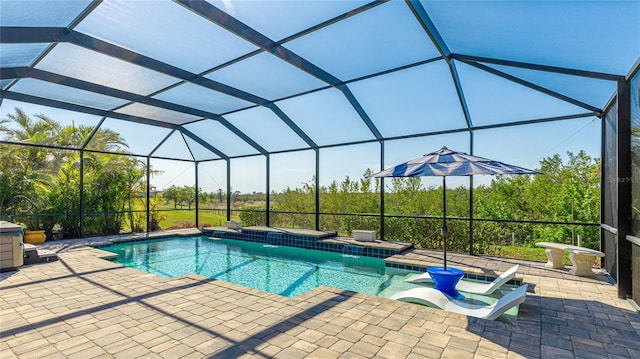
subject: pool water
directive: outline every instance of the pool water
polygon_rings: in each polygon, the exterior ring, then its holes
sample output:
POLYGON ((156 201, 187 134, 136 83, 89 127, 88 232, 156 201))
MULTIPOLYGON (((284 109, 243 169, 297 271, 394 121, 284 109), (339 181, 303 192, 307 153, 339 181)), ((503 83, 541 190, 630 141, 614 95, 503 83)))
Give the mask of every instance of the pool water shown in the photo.
MULTIPOLYGON (((253 242, 199 236, 167 238, 158 240, 114 244, 100 249, 119 254, 115 261, 126 266, 164 277, 172 277, 192 273, 288 297, 294 297, 323 285, 381 297, 388 297, 399 291, 430 284, 417 284, 405 282, 405 278, 417 272, 386 267, 383 259, 283 246, 277 246, 253 242)), ((513 287, 504 286, 490 297, 465 293, 465 303, 485 305, 491 304, 513 287)), ((499 320, 515 323, 519 307, 513 307, 499 320)))
POLYGON ((112 245, 101 249, 118 254, 116 261, 126 266, 164 277, 170 277, 193 273, 288 297, 294 297, 322 285, 373 295, 377 295, 394 281, 401 281, 409 271, 386 268, 383 259, 291 247, 267 245, 260 243, 200 236, 171 238, 154 241, 132 242, 112 245))

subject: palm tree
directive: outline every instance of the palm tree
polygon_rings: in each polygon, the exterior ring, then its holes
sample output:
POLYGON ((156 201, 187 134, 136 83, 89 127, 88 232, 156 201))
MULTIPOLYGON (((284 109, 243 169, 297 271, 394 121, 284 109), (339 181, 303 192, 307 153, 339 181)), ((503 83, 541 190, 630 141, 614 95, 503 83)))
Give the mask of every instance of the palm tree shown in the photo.
MULTIPOLYGON (((117 152, 126 153, 128 146, 122 137, 116 132, 110 129, 99 129, 92 137, 87 148, 94 150, 109 152, 117 152)), ((78 126, 74 124, 60 128, 58 138, 58 145, 81 149, 88 140, 95 127, 82 125, 78 126)), ((79 164, 79 153, 75 151, 70 151, 63 150, 59 151, 54 151, 52 165, 56 172, 60 165, 68 161, 71 161, 79 164)), ((97 160, 94 155, 85 156, 85 161, 89 162, 97 160)))
MULTIPOLYGON (((0 171, 3 184, 0 194, 0 209, 8 204, 9 199, 19 194, 26 195, 37 202, 36 189, 45 187, 49 181, 51 172, 48 164, 52 154, 52 149, 33 147, 22 148, 15 146, 2 146, 0 150, 3 160, 0 164, 0 171)), ((32 120, 21 108, 15 108, 15 113, 8 114, 0 122, 0 134, 3 140, 14 142, 47 145, 53 144, 57 139, 60 127, 58 123, 43 114, 36 114, 32 120)))
POLYGON ((5 124, 0 128, 0 132, 6 133, 8 142, 9 141, 38 144, 43 144, 50 145, 55 143, 60 125, 55 121, 43 114, 34 114, 35 120, 31 118, 20 108, 15 108, 15 114, 7 114, 2 123, 6 124, 13 121, 17 126, 17 128, 11 128, 5 124))
MULTIPOLYGON (((18 194, 24 194, 38 203, 38 211, 61 213, 75 213, 79 210, 80 152, 58 148, 65 147, 81 149, 85 146, 90 149, 107 152, 127 153, 128 146, 118 133, 109 129, 100 129, 94 132, 95 127, 70 125, 65 127, 45 115, 40 114, 29 117, 21 108, 16 108, 15 113, 7 114, 0 122, 0 139, 12 142, 50 146, 47 147, 0 146, 0 156, 3 160, 0 164, 0 210, 7 206, 10 198, 18 194)), ((145 173, 144 164, 132 157, 117 155, 108 155, 92 152, 86 152, 84 173, 85 202, 89 211, 107 212, 122 211, 135 193, 145 173)), ((120 229, 122 214, 108 215, 95 223, 96 231, 116 233, 120 229)), ((76 215, 56 217, 58 221, 63 221, 65 231, 76 232, 78 219, 76 215)))

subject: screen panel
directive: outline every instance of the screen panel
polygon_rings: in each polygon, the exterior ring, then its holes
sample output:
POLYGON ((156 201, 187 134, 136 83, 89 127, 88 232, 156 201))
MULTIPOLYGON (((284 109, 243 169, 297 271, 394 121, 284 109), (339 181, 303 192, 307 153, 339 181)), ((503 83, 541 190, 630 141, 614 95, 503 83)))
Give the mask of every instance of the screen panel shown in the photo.
POLYGON ((625 75, 634 64, 640 51, 640 23, 637 18, 640 8, 640 3, 636 1, 532 1, 528 2, 516 1, 467 1, 462 8, 459 2, 422 0, 422 4, 451 51, 457 53, 561 67, 625 75), (589 18, 609 19, 606 26, 593 26, 589 18))
POLYGON ((194 121, 201 119, 200 117, 189 114, 148 105, 140 103, 132 103, 114 111, 116 112, 163 122, 175 124, 181 124, 194 121))
MULTIPOLYGON (((531 169, 539 170, 541 174, 529 175, 474 176, 474 217, 480 219, 528 220, 595 224, 600 222, 600 155, 601 121, 596 118, 581 119, 477 131, 474 135, 474 146, 476 155, 531 169)), ((600 249, 600 231, 598 226, 586 225, 535 225, 512 223, 487 223, 486 233, 497 233, 502 229, 501 239, 513 236, 515 242, 526 245, 538 242, 582 243, 584 247, 600 249)))
POLYGON ((122 155, 85 152, 83 180, 83 192, 85 209, 83 221, 83 235, 98 235, 119 234, 122 229, 130 228, 133 221, 133 211, 140 209, 141 203, 136 204, 132 199, 138 197, 140 193, 145 192, 144 187, 146 180, 145 162, 136 157, 122 155))
POLYGON ((558 116, 587 113, 591 111, 545 94, 465 64, 456 61, 456 65, 474 127, 479 126, 546 118, 558 116))
POLYGON ((13 79, 2 79, 4 80, 0 80, 0 89, 5 90, 9 85, 10 84, 15 80, 13 79))
POLYGON ((182 136, 184 135, 178 131, 174 131, 157 149, 150 154, 155 157, 160 157, 172 159, 181 159, 185 160, 194 161, 195 159, 186 143, 186 136, 182 136))
POLYGON ((350 236, 353 229, 375 230, 380 234, 380 192, 378 180, 365 178, 367 174, 373 173, 380 165, 380 154, 381 148, 379 143, 368 143, 363 144, 320 149, 320 171, 319 175, 320 189, 320 209, 323 213, 320 217, 320 226, 322 230, 337 231, 340 236, 350 236))
MULTIPOLYGON (((7 131, 0 131, 0 138, 7 141, 59 146, 65 146, 73 148, 80 148, 84 143, 93 129, 99 122, 101 118, 96 116, 11 100, 4 99, 0 104, 0 119, 6 120, 0 128, 4 127, 7 131)), ((116 146, 114 150, 123 148, 116 146)))
POLYGON ((334 144, 361 140, 374 139, 373 135, 361 118, 341 92, 332 88, 285 100, 276 103, 310 138, 320 145, 334 144))
POLYGON ((0 118, 10 120, 2 125, 13 131, 22 132, 26 130, 30 131, 37 136, 17 136, 12 139, 18 142, 25 142, 63 146, 68 146, 74 148, 80 148, 84 143, 86 139, 93 129, 100 121, 101 117, 72 111, 63 110, 51 107, 36 105, 24 102, 3 99, 0 105, 0 118), (61 132, 52 136, 38 136, 47 130, 43 128, 28 130, 33 126, 41 126, 36 124, 42 118, 47 118, 51 120, 55 123, 54 127, 61 132), (30 119, 30 123, 26 128, 15 120, 23 116, 18 113, 18 110, 30 119))
POLYGON ((267 150, 270 151, 276 151, 309 147, 287 124, 272 111, 264 107, 253 108, 229 114, 224 116, 228 121, 267 150))
POLYGON ((151 187, 155 189, 157 193, 156 200, 152 202, 151 213, 157 225, 156 230, 164 230, 182 228, 190 228, 195 227, 195 164, 192 162, 157 159, 152 158, 150 161, 152 174, 151 179, 151 187))
POLYGON ((239 217, 244 227, 251 226, 266 226, 266 160, 265 156, 252 156, 250 157, 231 159, 231 173, 230 177, 231 189, 230 195, 232 215, 231 216, 235 218, 239 217))
POLYGON ((491 64, 484 64, 490 67, 532 83, 599 108, 603 108, 616 91, 616 82, 555 73, 491 64))
MULTIPOLYGON (((631 81, 631 156, 631 172, 632 176, 631 189, 631 201, 632 219, 631 234, 636 237, 640 238, 640 75, 637 74, 631 81)), ((640 287, 637 292, 640 293, 640 287)))
POLYGON ((319 1, 315 0, 309 1, 240 1, 206 0, 215 6, 273 40, 279 40, 346 12, 368 3, 368 1, 355 0, 347 1, 319 1))
POLYGON ((351 83, 349 87, 371 119, 383 136, 388 137, 447 130, 468 128, 466 123, 451 76, 448 66, 444 61, 436 62, 399 71, 351 83))
POLYGON ((49 1, 27 0, 19 1, 3 1, 0 5, 0 23, 4 26, 26 26, 57 27, 66 27, 91 4, 91 0, 77 0, 49 1))
POLYGON ((14 92, 21 93, 59 101, 107 110, 121 106, 129 101, 96 93, 48 82, 30 78, 26 78, 18 81, 11 89, 14 92))
POLYGON ((187 144, 188 148, 196 161, 202 161, 216 159, 220 159, 220 156, 211 151, 200 144, 190 137, 185 135, 184 136, 185 141, 187 144))
POLYGON ((264 52, 222 68, 205 76, 206 77, 244 91, 270 100, 274 100, 293 95, 302 92, 326 86, 325 83, 305 72, 269 53, 264 52))
POLYGON ((391 1, 287 43, 284 46, 328 72, 344 81, 424 60, 440 56, 429 38, 405 3, 397 1, 391 1), (331 47, 331 51, 326 50, 331 47))
POLYGON ((199 203, 199 223, 201 227, 222 226, 226 226, 227 214, 227 172, 226 161, 219 160, 198 163, 198 185, 200 189, 201 195, 199 203))
POLYGON ((0 44, 0 62, 0 66, 5 67, 27 67, 32 65, 33 63, 50 45, 46 43, 42 44, 41 43, 29 44, 0 44))
POLYGON ((176 3, 168 1, 134 1, 126 2, 105 0, 77 26, 76 30, 132 50, 136 52, 194 73, 200 73, 256 49, 253 45, 197 15, 176 3), (185 54, 194 54, 186 57, 185 54))
POLYGON ((86 148, 103 151, 112 148, 112 142, 121 143, 126 147, 126 151, 138 155, 147 155, 169 134, 170 129, 147 125, 126 121, 109 118, 106 118, 98 131, 88 143, 86 148))
POLYGON ((315 161, 315 151, 309 150, 270 155, 270 180, 271 200, 270 209, 274 212, 280 212, 271 214, 271 225, 298 228, 315 228, 315 178, 316 174, 315 161))
POLYGON ((604 197, 603 219, 603 223, 615 228, 618 226, 618 188, 617 184, 618 180, 618 176, 617 167, 618 163, 617 142, 618 130, 617 126, 618 122, 618 104, 616 102, 605 115, 604 153, 603 164, 606 177, 604 181, 604 189, 603 193, 604 197))
POLYGON ((190 83, 184 83, 152 96, 154 98, 186 106, 218 114, 237 110, 243 108, 253 106, 252 103, 215 91, 190 83))
POLYGON ((60 43, 37 64, 36 68, 109 87, 142 95, 148 95, 178 82, 178 79, 111 57, 67 43, 60 43))
POLYGON ((208 120, 199 121, 188 124, 184 126, 187 129, 228 156, 233 156, 252 155, 258 153, 258 150, 254 148, 220 123, 217 121, 206 119, 208 120))

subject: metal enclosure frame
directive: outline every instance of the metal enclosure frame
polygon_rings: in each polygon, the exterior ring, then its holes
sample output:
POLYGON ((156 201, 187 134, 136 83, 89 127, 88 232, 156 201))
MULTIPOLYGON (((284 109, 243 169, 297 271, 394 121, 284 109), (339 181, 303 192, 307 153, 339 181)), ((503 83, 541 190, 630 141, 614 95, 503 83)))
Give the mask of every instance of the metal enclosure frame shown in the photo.
MULTIPOLYGON (((47 50, 28 67, 0 67, 0 80, 8 80, 12 82, 0 90, 0 100, 8 99, 100 116, 100 120, 81 148, 0 141, 1 145, 38 147, 78 151, 80 159, 80 230, 81 236, 86 210, 84 200, 84 159, 87 152, 111 154, 87 147, 106 119, 111 118, 171 129, 150 153, 117 153, 113 154, 145 158, 147 166, 146 193, 147 197, 146 214, 147 231, 150 226, 150 164, 152 159, 168 159, 195 163, 196 211, 196 226, 199 226, 198 167, 202 162, 226 161, 227 187, 226 209, 227 220, 231 220, 231 166, 234 159, 255 156, 264 156, 266 168, 266 199, 265 222, 268 227, 271 223, 270 191, 271 154, 313 150, 315 154, 315 229, 320 230, 320 153, 323 149, 357 144, 378 143, 380 147, 380 169, 384 169, 385 145, 386 141, 459 133, 468 133, 470 153, 474 155, 474 135, 478 131, 515 126, 570 120, 595 116, 601 119, 609 105, 600 108, 488 66, 488 64, 615 82, 618 88, 612 99, 618 100, 617 165, 617 178, 631 178, 630 131, 630 79, 640 66, 638 62, 627 76, 494 58, 452 52, 421 2, 417 0, 406 0, 405 3, 440 56, 348 80, 340 79, 285 47, 286 43, 385 4, 387 0, 376 0, 280 40, 275 41, 205 1, 175 0, 178 4, 194 14, 234 34, 257 47, 255 51, 200 73, 194 73, 75 30, 76 26, 100 5, 101 1, 94 1, 66 27, 32 27, 0 26, 0 44, 24 44, 51 43, 47 50), (276 104, 280 99, 270 100, 207 78, 206 75, 260 53, 268 53, 323 82, 323 87, 295 94, 286 98, 292 98, 330 88, 338 90, 373 136, 372 139, 325 145, 319 145, 276 104), (447 64, 466 126, 445 130, 386 137, 382 134, 350 88, 352 83, 442 60, 447 64), (475 126, 456 65, 458 62, 583 109, 584 113, 486 125, 475 126), (68 43, 166 75, 179 79, 179 83, 145 96, 38 69, 36 65, 59 43, 68 43), (157 94, 184 83, 190 83, 252 103, 248 108, 263 107, 269 110, 305 143, 306 147, 270 152, 224 117, 230 113, 216 113, 152 98, 157 94), (232 156, 219 149, 185 127, 189 122, 179 125, 148 118, 120 113, 115 110, 132 103, 137 103, 196 116, 200 121, 210 119, 219 123, 255 150, 255 154, 232 156), (105 110, 13 91, 12 87, 21 79, 33 79, 109 96, 126 101, 124 106, 105 110), (153 155, 177 130, 190 151, 187 137, 220 158, 198 161, 192 152, 190 161, 153 155)), ((618 228, 602 228, 618 235, 618 293, 621 298, 631 294, 631 243, 625 240, 631 229, 631 182, 618 180, 618 228)), ((473 226, 475 221, 485 220, 474 218, 473 180, 471 176, 469 215, 469 253, 473 254, 473 226)), ((381 179, 380 196, 380 212, 372 215, 379 216, 381 238, 385 236, 385 185, 381 179)), ((602 192, 608 174, 602 166, 602 192)), ((608 135, 603 124, 602 138, 608 135)))

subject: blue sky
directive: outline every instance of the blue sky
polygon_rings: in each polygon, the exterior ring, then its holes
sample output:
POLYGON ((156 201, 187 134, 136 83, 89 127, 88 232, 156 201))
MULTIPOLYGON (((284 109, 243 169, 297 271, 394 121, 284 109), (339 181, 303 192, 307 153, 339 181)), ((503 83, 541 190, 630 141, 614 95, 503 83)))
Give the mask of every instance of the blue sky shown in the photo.
MULTIPOLYGON (((639 56, 640 44, 640 1, 532 2, 498 2, 424 1, 424 5, 451 52, 625 75, 639 56), (594 15, 604 20, 596 27, 591 20, 594 15)), ((194 72, 204 71, 257 48, 173 3, 106 1, 77 26, 76 30, 194 72), (193 36, 183 37, 175 30, 188 30, 193 36), (198 56, 184 56, 197 50, 198 56)), ((342 81, 438 56, 438 52, 404 2, 392 1, 284 44, 286 48, 342 81)), ((209 73, 205 77, 274 101, 277 106, 317 144, 326 145, 374 138, 360 117, 340 90, 330 88, 299 97, 278 100, 301 91, 322 88, 326 83, 266 52, 209 73)), ((348 87, 380 132, 387 137, 464 128, 466 123, 447 64, 442 60, 388 74, 347 83, 348 87)), ((600 119, 589 118, 474 132, 474 154, 533 169, 544 156, 584 150, 593 157, 600 156, 600 119)), ((456 68, 474 126, 584 113, 589 111, 456 61, 456 68)), ((263 107, 246 108, 251 103, 190 84, 182 84, 152 97, 220 114, 270 152, 307 146, 275 113, 263 107)), ((151 94, 177 80, 68 44, 56 46, 37 68, 142 94, 151 94), (98 68, 87 72, 89 64, 98 68)), ((272 1, 256 2, 226 0, 212 3, 275 41, 367 3, 354 1, 272 1)), ((615 90, 615 82, 486 64, 493 68, 602 109, 615 90)), ((380 145, 374 143, 321 150, 321 185, 348 177, 359 178, 366 168, 379 169, 380 145)), ((385 168, 446 146, 469 153, 469 135, 464 133, 388 141, 385 146, 385 168)), ((298 186, 315 176, 315 154, 311 150, 271 156, 271 190, 298 186)), ((110 109, 115 99, 93 96, 58 85, 30 79, 18 82, 11 90, 72 102, 91 99, 97 108, 110 109)), ((257 152, 216 121, 207 120, 185 126, 231 157, 257 152)), ((134 153, 147 154, 170 130, 109 119, 103 125, 121 133, 134 153)), ((265 158, 259 156, 232 160, 232 188, 242 192, 265 191, 265 158)), ((98 117, 37 106, 4 99, 0 108, 1 117, 21 106, 28 114, 44 113, 64 124, 97 124, 98 117)), ((175 161, 153 160, 154 168, 164 172, 151 181, 160 188, 194 183, 193 164, 175 161)), ((222 160, 201 165, 200 187, 210 192, 226 186, 226 167, 222 160)), ((174 134, 154 155, 190 158, 181 135, 174 134)), ((12 16, 7 3, 3 3, 3 25, 25 25, 23 17, 12 16)), ((133 115, 149 115, 149 109, 142 106, 128 106, 116 111, 133 115)), ((197 159, 213 158, 201 147, 188 140, 197 159)), ((9 58, 15 49, 3 45, 2 66, 13 66, 9 58)), ((165 112, 156 115, 169 121, 189 121, 189 117, 180 118, 165 112)), ((467 184, 467 178, 451 179, 451 186, 467 184)), ((440 185, 440 179, 424 179, 424 184, 440 185)), ((489 183, 489 177, 476 179, 475 184, 489 183)))

